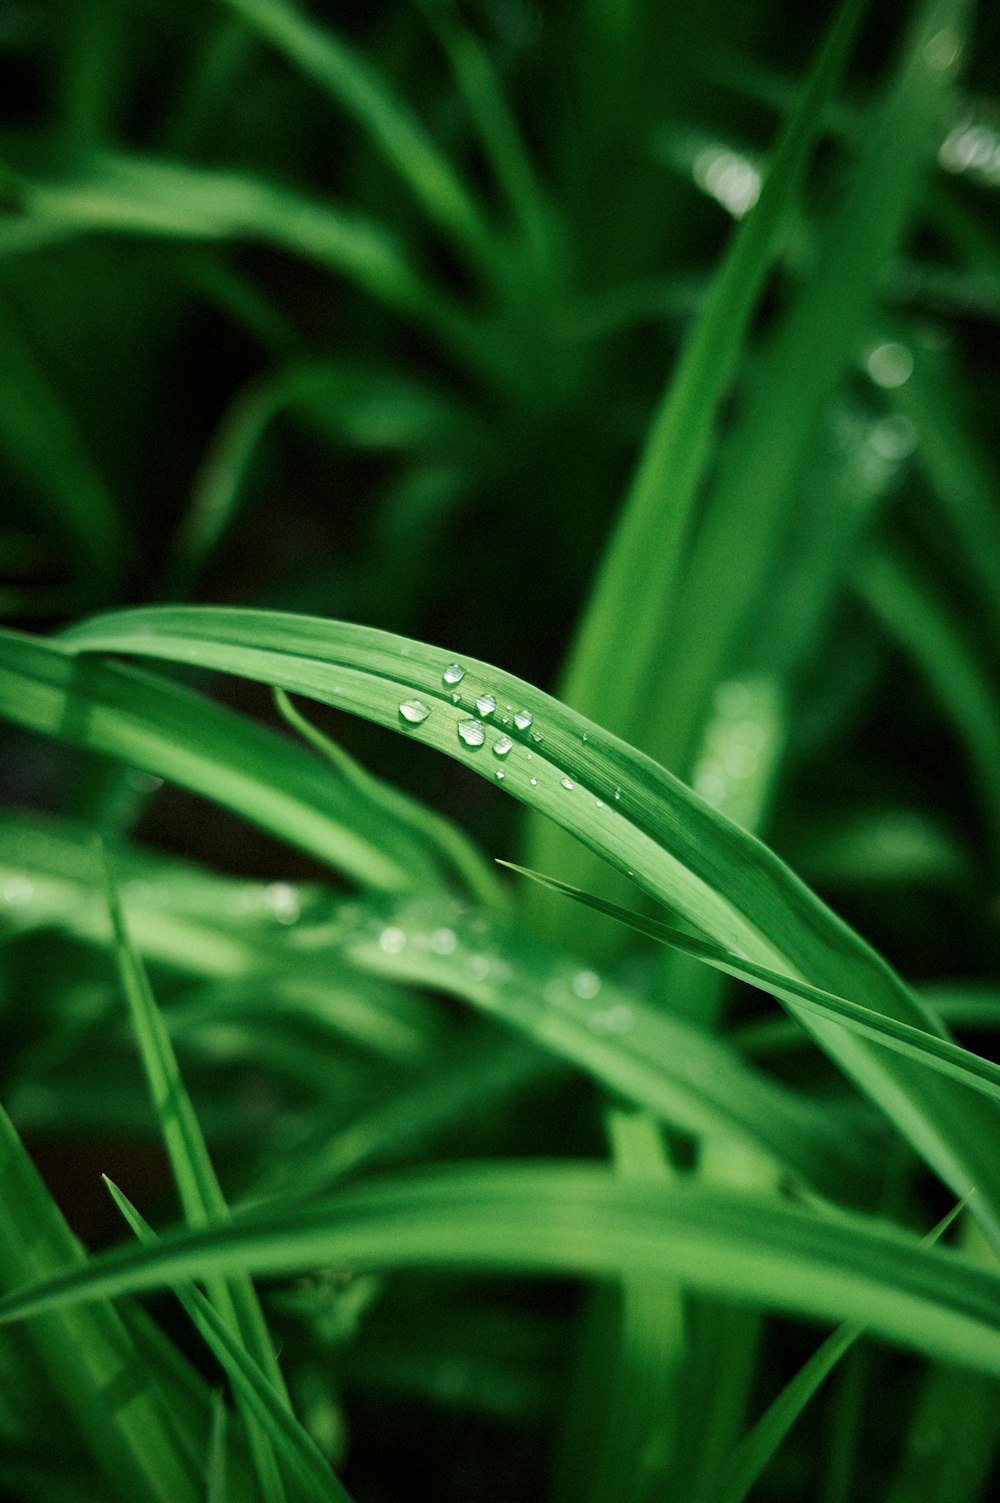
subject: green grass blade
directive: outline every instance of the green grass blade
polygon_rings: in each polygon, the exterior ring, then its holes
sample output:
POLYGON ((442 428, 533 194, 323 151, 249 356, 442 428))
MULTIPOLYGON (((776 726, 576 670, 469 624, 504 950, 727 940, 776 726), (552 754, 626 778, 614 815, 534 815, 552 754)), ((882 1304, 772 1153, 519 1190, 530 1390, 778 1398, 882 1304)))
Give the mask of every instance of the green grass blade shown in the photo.
POLYGON ((356 798, 359 823, 373 825, 386 823, 413 835, 417 844, 435 853, 442 868, 453 873, 472 896, 489 907, 503 906, 506 896, 483 857, 457 827, 434 811, 370 774, 337 744, 317 730, 293 705, 281 688, 274 690, 276 704, 284 720, 302 735, 332 766, 356 798), (375 816, 370 822, 364 819, 370 809, 375 816))
MULTIPOLYGON (((563 826, 723 948, 838 996, 857 994, 879 1013, 918 1029, 934 1029, 933 1019, 880 957, 800 883, 771 851, 705 806, 670 774, 605 731, 530 686, 483 663, 465 659, 457 705, 443 676, 451 661, 441 650, 358 626, 305 617, 222 609, 165 607, 110 615, 73 629, 67 638, 78 650, 132 653, 239 673, 333 704, 437 748, 563 826), (475 699, 489 691, 501 714, 533 716, 530 729, 509 723, 519 742, 501 759, 492 751, 500 728, 484 727, 482 744, 468 744, 459 726, 482 725, 475 699), (416 694, 431 712, 419 725, 404 725, 398 707, 416 694)), ((995 1126, 993 1105, 915 1062, 893 1054, 835 1024, 803 1013, 802 1022, 960 1196, 977 1186, 977 1212, 994 1234, 1000 1236, 1000 1172, 988 1148, 995 1126)))
POLYGON ((718 475, 671 620, 655 651, 668 670, 651 681, 643 703, 651 750, 682 775, 690 763, 714 686, 731 671, 750 609, 767 598, 769 574, 801 497, 802 478, 814 449, 823 415, 869 332, 881 279, 912 215, 939 141, 939 123, 964 38, 967 8, 964 0, 927 0, 914 15, 886 100, 873 110, 848 193, 824 235, 813 267, 760 363, 748 391, 740 420, 722 454, 718 475))
POLYGON ((794 110, 780 136, 758 202, 736 230, 657 413, 572 649, 560 694, 571 705, 657 755, 660 749, 642 744, 650 680, 659 667, 665 620, 673 610, 692 513, 711 450, 719 408, 730 386, 752 316, 780 246, 827 103, 833 97, 866 5, 865 0, 844 0, 828 32, 794 110))
POLYGON ((293 253, 351 281, 374 298, 433 327, 440 336, 457 337, 464 325, 448 302, 421 282, 392 234, 358 214, 314 201, 288 188, 244 174, 122 154, 102 154, 88 159, 72 176, 31 183, 23 193, 23 209, 44 223, 73 235, 119 233, 192 241, 255 240, 293 253))
MULTIPOLYGON (((742 1503, 780 1446, 802 1412, 834 1368, 866 1331, 864 1324, 850 1324, 841 1327, 828 1338, 785 1387, 745 1437, 728 1462, 720 1488, 720 1503, 742 1503)), ((965 1207, 966 1201, 961 1201, 949 1212, 923 1241, 924 1246, 934 1246, 965 1207)))
POLYGON ((223 1395, 218 1389, 213 1395, 212 1412, 212 1424, 206 1470, 205 1503, 228 1503, 227 1470, 227 1412, 223 1395))
POLYGON ((377 70, 328 28, 318 26, 285 0, 222 0, 245 23, 315 81, 359 123, 435 224, 487 265, 493 258, 489 233, 468 190, 412 112, 399 100, 377 70))
POLYGON ((300 1272, 319 1266, 488 1270, 553 1275, 676 1277, 690 1287, 753 1306, 786 1310, 825 1320, 865 1320, 873 1334, 983 1372, 1000 1373, 1000 1275, 948 1250, 929 1249, 887 1224, 843 1216, 826 1218, 776 1200, 625 1180, 602 1167, 494 1164, 423 1171, 343 1193, 332 1201, 299 1208, 283 1203, 268 1213, 242 1217, 208 1231, 169 1235, 156 1248, 106 1252, 78 1271, 40 1283, 0 1301, 0 1322, 22 1319, 80 1303, 245 1270, 259 1275, 300 1272))
POLYGON ((668 945, 746 983, 765 990, 794 1008, 803 1006, 932 1069, 934 1069, 1000 1102, 1000 1067, 933 1032, 886 1017, 872 1009, 783 976, 664 923, 621 908, 554 879, 510 863, 503 863, 521 874, 668 945))
POLYGON ((360 823, 351 790, 333 780, 306 750, 180 686, 108 664, 84 664, 56 644, 10 632, 0 632, 0 715, 17 725, 118 759, 172 781, 235 812, 252 823, 316 857, 363 886, 389 892, 440 884, 431 859, 389 820, 379 820, 370 805, 360 823))
MULTIPOLYGON (((417 1014, 382 1007, 359 983, 394 983, 452 996, 688 1134, 747 1142, 800 1178, 840 1196, 867 1190, 866 1148, 845 1131, 840 1117, 747 1068, 716 1037, 670 1016, 567 957, 524 940, 502 926, 486 926, 481 912, 473 920, 453 901, 433 905, 427 897, 390 909, 324 908, 319 923, 259 929, 246 920, 247 883, 229 882, 123 851, 115 859, 127 883, 129 928, 145 955, 192 974, 240 983, 252 998, 258 988, 284 1013, 306 1016, 405 1065, 429 1063, 432 1036, 417 1014), (218 915, 212 928, 193 920, 207 909, 218 915)), ((92 853, 86 838, 76 843, 8 821, 0 825, 12 864, 0 870, 34 889, 29 900, 19 905, 22 926, 45 926, 103 945, 106 931, 104 904, 94 901, 92 853)), ((171 1009, 172 1025, 196 1041, 200 1009, 193 1003, 171 1009)), ((252 1024, 253 1016, 224 992, 220 1003, 224 1013, 252 1024)), ((338 1167, 341 1144, 334 1138, 318 1165, 338 1167)), ((218 1016, 219 1004, 200 1011, 209 1023, 218 1016)), ((437 1106, 448 1105, 444 1077, 437 1106)), ((390 1105, 388 1128, 397 1120, 390 1105)), ((347 1150, 357 1140, 347 1131, 347 1150)))
MULTIPOLYGON (((129 1008, 151 1097, 187 1224, 194 1230, 227 1220, 229 1211, 178 1066, 172 1045, 143 968, 130 940, 107 856, 101 846, 102 867, 120 982, 129 1008)), ((225 1325, 264 1374, 283 1403, 288 1405, 288 1394, 253 1284, 246 1275, 209 1282, 209 1297, 225 1325)), ((282 1503, 284 1490, 269 1440, 261 1433, 255 1419, 248 1417, 248 1435, 264 1497, 282 1503)))
MULTIPOLYGON (((285 1401, 283 1388, 276 1388, 242 1345, 237 1341, 213 1304, 192 1285, 179 1285, 175 1290, 184 1308, 227 1374, 236 1392, 265 1432, 275 1451, 300 1484, 304 1497, 312 1503, 350 1503, 350 1498, 305 1430, 295 1418, 285 1401)), ((159 1240, 118 1187, 105 1177, 105 1181, 116 1204, 130 1226, 145 1247, 156 1247, 159 1240)))
MULTIPOLYGON (((150 1368, 140 1361, 122 1320, 112 1307, 100 1304, 91 1309, 62 1312, 33 1325, 27 1336, 57 1402, 61 1421, 74 1427, 116 1496, 145 1503, 197 1503, 194 1477, 174 1442, 165 1394, 158 1390, 150 1368)), ((0 1284, 5 1290, 85 1265, 85 1257, 30 1160, 8 1116, 0 1110, 0 1284)))

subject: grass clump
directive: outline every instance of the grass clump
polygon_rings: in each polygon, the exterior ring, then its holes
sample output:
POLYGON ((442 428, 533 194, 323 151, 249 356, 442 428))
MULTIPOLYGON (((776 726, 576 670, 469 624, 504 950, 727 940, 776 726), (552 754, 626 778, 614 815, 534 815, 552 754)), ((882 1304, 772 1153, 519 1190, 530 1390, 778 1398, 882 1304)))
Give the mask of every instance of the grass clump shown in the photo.
POLYGON ((505 1499, 977 1503, 995 1495, 1000 1357, 997 987, 999 522, 987 424, 996 385, 996 130, 990 28, 964 0, 844 1, 820 17, 780 3, 705 7, 398 4, 353 19, 287 0, 177 4, 24 5, 0 42, 13 104, 0 152, 0 461, 10 501, 0 525, 2 783, 0 1169, 0 1494, 15 1500, 247 1500, 505 1499))

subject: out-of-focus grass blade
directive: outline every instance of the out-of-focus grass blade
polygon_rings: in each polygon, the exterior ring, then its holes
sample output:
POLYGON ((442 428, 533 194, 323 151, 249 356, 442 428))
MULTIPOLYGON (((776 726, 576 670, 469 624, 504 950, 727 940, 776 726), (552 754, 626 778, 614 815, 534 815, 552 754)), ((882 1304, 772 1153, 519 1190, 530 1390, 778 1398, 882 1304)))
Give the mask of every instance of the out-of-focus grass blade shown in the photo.
MULTIPOLYGON (((219 608, 165 607, 117 613, 74 627, 65 640, 87 652, 125 652, 241 674, 339 706, 446 753, 560 824, 725 949, 838 996, 857 994, 882 1015, 918 1029, 934 1029, 935 1021, 884 961, 810 892, 771 851, 705 806, 669 773, 607 732, 520 680, 471 658, 457 665, 460 687, 454 690, 452 662, 442 650, 363 627, 313 618, 219 608), (429 713, 416 724, 400 710, 416 697, 429 713)), ((976 1211, 1000 1242, 1000 1169, 988 1147, 995 1129, 995 1108, 951 1081, 805 1010, 803 1024, 960 1196, 977 1186, 976 1211)))
POLYGON ((498 73, 490 55, 471 29, 463 24, 457 7, 449 0, 418 0, 419 8, 447 54, 486 153, 535 254, 543 257, 550 249, 550 222, 547 206, 530 157, 517 122, 506 99, 498 73))
MULTIPOLYGON (((418 1012, 392 1012, 358 983, 367 977, 452 995, 687 1133, 748 1141, 796 1175, 837 1195, 851 1194, 866 1184, 865 1151, 830 1113, 744 1066, 714 1036, 662 1013, 608 980, 499 926, 485 926, 481 911, 473 919, 452 901, 433 905, 426 896, 388 910, 364 910, 351 903, 285 929, 256 932, 239 909, 247 900, 246 884, 212 879, 160 861, 127 859, 124 851, 116 860, 127 875, 129 928, 148 955, 191 973, 237 980, 252 994, 255 976, 279 1009, 306 1014, 404 1064, 419 1063, 428 1053, 428 1032, 418 1012), (210 909, 219 916, 214 928, 196 927, 188 915, 210 909)), ((10 868, 14 880, 31 888, 20 924, 39 923, 103 943, 107 916, 92 900, 92 855, 58 843, 51 832, 34 843, 8 821, 0 830, 22 862, 10 868)), ((171 1010, 174 1026, 198 1036, 199 1008, 184 1004, 171 1010)), ((230 998, 233 1021, 254 1019, 230 998)), ((334 1166, 339 1163, 337 1142, 329 1144, 334 1166)))
MULTIPOLYGON (((296 1478, 310 1503, 350 1503, 350 1498, 305 1430, 293 1415, 285 1400, 283 1388, 276 1388, 263 1369, 237 1340, 210 1300, 191 1285, 178 1285, 175 1291, 188 1314, 225 1371, 245 1407, 251 1411, 282 1461, 296 1478)), ((118 1187, 105 1177, 108 1189, 127 1222, 145 1247, 156 1247, 159 1240, 118 1187)))
POLYGON ((488 266, 494 256, 490 234, 470 194, 418 120, 371 65, 328 28, 318 26, 285 0, 222 0, 228 7, 319 85, 356 119, 435 223, 488 266))
POLYGON ((750 320, 780 245, 827 102, 833 96, 866 5, 864 0, 848 0, 840 7, 805 84, 797 106, 780 136, 757 204, 736 230, 656 415, 568 661, 560 695, 571 705, 656 755, 660 749, 647 743, 646 728, 650 679, 659 669, 665 620, 673 610, 692 511, 710 453, 719 407, 729 388, 750 320))
POLYGON ((224 1396, 220 1389, 213 1394, 212 1411, 212 1421, 205 1477, 205 1503, 228 1503, 227 1472, 227 1412, 224 1396))
MULTIPOLYGON (((141 1362, 118 1313, 101 1303, 94 1308, 56 1314, 31 1326, 27 1336, 54 1394, 58 1396, 61 1416, 76 1427, 110 1488, 125 1501, 142 1499, 146 1503, 198 1503, 194 1476, 177 1447, 168 1418, 168 1399, 157 1387, 150 1368, 141 1362)), ((0 1113, 0 1283, 5 1290, 85 1265, 85 1257, 37 1173, 6 1113, 0 1113)))
POLYGON ((293 1208, 287 1202, 207 1231, 168 1234, 156 1248, 101 1253, 78 1271, 34 1285, 0 1301, 0 1322, 26 1318, 77 1304, 245 1270, 260 1275, 300 1272, 318 1266, 487 1270, 548 1275, 676 1277, 689 1287, 737 1301, 827 1320, 864 1320, 872 1333, 935 1357, 994 1374, 1000 1373, 1000 1275, 950 1251, 930 1249, 886 1223, 844 1216, 822 1217, 775 1199, 711 1192, 696 1186, 628 1181, 601 1167, 491 1163, 428 1170, 344 1192, 331 1201, 293 1208))
POLYGON ((869 554, 858 572, 858 586, 867 605, 913 657, 964 743, 992 835, 992 858, 1000 865, 1000 713, 995 686, 977 660, 977 654, 945 607, 910 567, 886 551, 869 554))
MULTIPOLYGON (((127 1001, 150 1092, 181 1204, 189 1226, 194 1230, 227 1220, 229 1211, 183 1081, 165 1025, 157 1007, 144 970, 130 940, 104 846, 99 847, 119 978, 127 1001)), ((209 1296, 224 1323, 263 1372, 281 1401, 288 1405, 288 1394, 252 1281, 245 1275, 208 1282, 209 1296)), ((253 1417, 248 1415, 248 1434, 264 1496, 282 1503, 284 1490, 270 1442, 260 1431, 253 1417)))
POLYGON ((447 339, 466 327, 454 308, 420 281, 391 233, 360 215, 316 202, 288 188, 244 174, 118 154, 93 155, 73 174, 57 179, 34 181, 22 191, 22 209, 34 218, 72 234, 126 233, 192 241, 252 239, 289 251, 353 281, 371 296, 430 325, 447 339))
POLYGON ((713 687, 731 668, 748 611, 766 596, 768 573, 801 495, 802 476, 813 450, 822 416, 867 335, 882 275, 906 227, 938 145, 940 116, 965 37, 966 0, 927 0, 914 16, 885 103, 874 110, 849 191, 822 238, 815 264, 756 370, 738 423, 721 457, 719 472, 668 627, 655 646, 655 661, 667 664, 665 673, 650 675, 642 703, 650 749, 682 775, 689 764, 713 687))
MULTIPOLYGON (((720 1503, 742 1503, 802 1412, 835 1366, 865 1332, 865 1324, 848 1324, 835 1331, 812 1356, 785 1387, 745 1437, 727 1463, 720 1486, 720 1503)), ((952 1209, 924 1239, 922 1245, 933 1247, 965 1207, 967 1198, 952 1209)))
POLYGON ((506 894, 498 886, 488 865, 459 829, 444 817, 369 773, 340 747, 316 729, 293 705, 283 690, 279 688, 274 691, 276 704, 283 718, 325 758, 355 796, 360 810, 373 806, 380 819, 401 828, 414 836, 417 844, 435 852, 443 868, 454 872, 468 892, 488 906, 503 906, 506 894))
POLYGON ((0 430, 6 459, 19 473, 34 498, 47 510, 56 529, 72 545, 70 555, 84 571, 90 596, 99 598, 119 574, 130 548, 121 513, 102 475, 84 449, 71 418, 0 297, 0 430))
POLYGON ((263 436, 276 418, 289 409, 311 417, 337 441, 383 449, 428 447, 454 450, 473 441, 472 421, 456 407, 424 386, 380 370, 350 369, 332 363, 298 364, 281 370, 243 389, 226 413, 197 476, 190 505, 174 543, 165 595, 181 599, 246 507, 248 471, 263 436))
POLYGON ((363 886, 385 891, 401 891, 438 883, 431 860, 389 819, 380 819, 370 803, 360 821, 353 791, 330 776, 308 752, 263 727, 174 684, 109 664, 83 663, 56 643, 0 631, 0 715, 20 726, 110 756, 177 783, 228 808, 259 827, 312 854, 363 886))
POLYGON ((783 976, 661 922, 621 908, 555 879, 508 862, 502 864, 595 910, 615 918, 642 933, 663 942, 749 984, 765 990, 793 1007, 803 1005, 905 1056, 918 1061, 1000 1101, 1000 1066, 956 1045, 941 1035, 886 1017, 872 1009, 783 976))

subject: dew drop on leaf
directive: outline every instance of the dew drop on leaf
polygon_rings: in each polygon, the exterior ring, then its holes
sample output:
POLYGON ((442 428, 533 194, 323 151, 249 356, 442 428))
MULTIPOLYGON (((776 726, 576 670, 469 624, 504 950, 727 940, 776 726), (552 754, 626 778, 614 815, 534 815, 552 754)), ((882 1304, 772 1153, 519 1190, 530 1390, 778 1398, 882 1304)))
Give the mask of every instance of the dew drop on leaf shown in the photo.
POLYGON ((510 737, 506 735, 501 735, 496 741, 493 746, 494 755, 498 757, 506 757, 512 748, 513 743, 510 737))
POLYGON ((465 671, 458 663, 452 663, 445 668, 442 675, 443 682, 447 685, 454 685, 459 683, 465 677, 465 671))
POLYGON ((516 728, 522 731, 527 731, 531 726, 533 722, 533 716, 528 710, 519 710, 514 715, 514 724, 516 728))
POLYGON ((496 708, 496 700, 494 695, 487 692, 478 696, 475 703, 478 713, 484 717, 492 715, 496 708))
POLYGON ((416 699, 400 702, 399 713, 404 720, 411 724, 420 724, 428 718, 430 710, 424 703, 416 699))
POLYGON ((460 721, 457 727, 458 736, 467 746, 474 748, 482 746, 485 739, 485 733, 481 724, 473 720, 460 721))

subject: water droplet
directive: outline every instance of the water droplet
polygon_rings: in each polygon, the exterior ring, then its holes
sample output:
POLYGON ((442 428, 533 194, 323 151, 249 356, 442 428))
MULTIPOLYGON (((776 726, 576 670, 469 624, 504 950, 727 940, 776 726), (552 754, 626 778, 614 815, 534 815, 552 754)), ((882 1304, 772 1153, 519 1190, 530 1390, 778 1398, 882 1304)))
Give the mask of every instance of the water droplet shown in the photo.
POLYGON ((475 979, 484 980, 489 976, 492 969, 492 962, 489 956, 482 954, 474 954, 468 957, 467 970, 475 979))
POLYGON ((538 779, 532 776, 529 780, 530 786, 537 786, 538 779))
POLYGON ((478 696, 475 703, 478 713, 484 717, 491 715, 496 710, 496 700, 493 694, 487 692, 478 696))
POLYGON ((454 953, 457 946, 457 937, 452 929, 445 927, 440 927, 431 932, 428 938, 428 946, 435 955, 446 956, 454 953))
POLYGON ((493 745, 493 753, 498 757, 506 757, 512 748, 513 744, 511 738, 507 735, 501 735, 493 745))
POLYGON ((605 806, 603 801, 599 799, 595 800, 595 804, 597 808, 604 808, 605 806))
POLYGON ((263 902, 280 924, 294 924, 300 916, 299 898, 293 886, 286 883, 273 883, 266 887, 263 894, 263 902))
POLYGON ((457 663, 452 663, 445 668, 442 675, 443 682, 447 685, 454 685, 460 683, 465 675, 465 670, 457 663))
POLYGON ((539 743, 543 742, 543 733, 538 730, 534 730, 531 734, 534 742, 539 743))
POLYGON ((485 733, 481 724, 473 720, 466 720, 459 723, 457 727, 458 736, 467 746, 474 748, 482 746, 485 739, 485 733))
POLYGON ((567 777, 563 777, 561 780, 561 785, 568 790, 573 790, 574 786, 573 782, 567 777))
POLYGON ((621 791, 620 787, 616 787, 614 791, 613 796, 615 801, 620 801, 621 797, 621 791))
POLYGON ((519 710, 514 715, 514 724, 518 730, 524 731, 529 730, 533 722, 533 716, 528 710, 519 710))
POLYGON ((586 732, 582 732, 582 741, 586 743, 589 741, 589 734, 586 732))
POLYGON ((385 954, 396 955, 402 952, 406 944, 406 936, 403 930, 394 926, 388 926, 383 928, 379 936, 379 946, 385 954))
POLYGON ((461 692, 457 690, 452 693, 451 697, 453 704, 459 704, 461 700, 461 692))
POLYGON ((34 884, 26 877, 18 875, 10 877, 4 884, 2 890, 2 897, 5 902, 11 905, 22 905, 31 902, 35 894, 34 884))
POLYGON ((430 710, 424 703, 416 699, 401 702, 399 706, 399 713, 404 720, 411 724, 420 724, 428 718, 430 710))
POLYGON ((597 996, 601 985, 600 977, 594 972, 589 970, 583 970, 574 976, 572 982, 572 989, 575 995, 584 1000, 590 1000, 597 996))
POLYGON ((503 780, 505 776, 504 770, 499 768, 496 772, 496 776, 497 780, 503 780))

